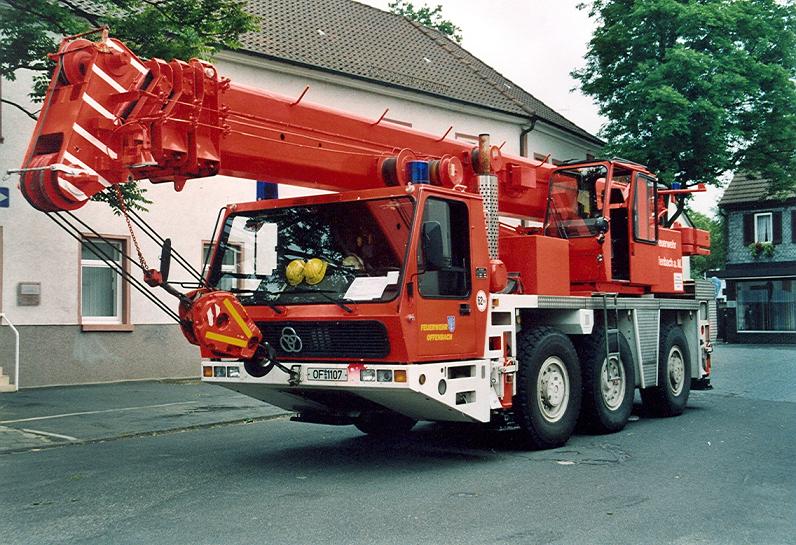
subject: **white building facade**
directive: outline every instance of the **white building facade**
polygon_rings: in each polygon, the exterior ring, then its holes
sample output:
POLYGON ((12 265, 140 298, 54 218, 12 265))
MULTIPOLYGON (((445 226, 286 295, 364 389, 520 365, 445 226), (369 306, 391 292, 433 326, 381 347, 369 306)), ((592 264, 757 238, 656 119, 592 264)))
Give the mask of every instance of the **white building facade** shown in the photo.
MULTIPOLYGON (((0 234, 0 310, 20 331, 20 374, 14 377, 14 336, 9 327, 0 327, 0 368, 23 388, 56 385, 159 378, 196 377, 199 371, 199 350, 184 339, 177 324, 63 231, 49 217, 29 206, 18 189, 16 174, 0 184, 10 195, 0 199, 0 234)), ((388 107, 387 119, 440 137, 452 126, 448 137, 469 141, 486 131, 496 145, 505 142, 503 153, 585 159, 599 154, 600 140, 522 113, 509 113, 381 83, 241 52, 222 52, 215 61, 221 73, 236 82, 297 98, 307 85, 310 89, 303 100, 378 119, 388 107)), ((256 181, 216 177, 188 182, 182 192, 175 192, 171 184, 153 185, 142 181, 152 202, 144 218, 160 235, 171 238, 175 249, 201 270, 204 249, 210 241, 219 210, 228 203, 252 201, 256 198, 256 181)), ((35 122, 19 110, 2 105, 2 143, 0 147, 0 171, 20 167, 35 122)), ((112 242, 113 250, 137 259, 125 221, 104 203, 90 202, 74 215, 112 242)), ((15 82, 3 82, 3 98, 25 105, 32 80, 22 71, 15 82)), ((141 232, 136 233, 149 266, 156 266, 161 250, 141 232)), ((305 189, 279 186, 280 198, 309 192, 305 189)), ((178 300, 157 290, 151 291, 176 311, 178 300)), ((189 276, 172 264, 171 281, 190 280, 189 276)), ((125 269, 139 277, 141 271, 128 262, 125 269)), ((81 226, 80 230, 86 238, 94 238, 89 230, 81 226)))

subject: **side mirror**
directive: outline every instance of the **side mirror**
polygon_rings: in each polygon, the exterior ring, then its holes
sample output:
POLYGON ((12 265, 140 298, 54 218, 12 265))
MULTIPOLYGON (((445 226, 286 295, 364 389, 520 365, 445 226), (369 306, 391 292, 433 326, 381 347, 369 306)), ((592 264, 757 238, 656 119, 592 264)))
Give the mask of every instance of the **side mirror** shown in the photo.
POLYGON ((168 282, 168 278, 170 269, 171 255, 171 242, 170 238, 165 238, 162 248, 160 261, 160 265, 159 269, 161 274, 162 280, 164 284, 168 282))
POLYGON ((423 262, 425 270, 438 270, 444 267, 444 256, 442 236, 442 230, 439 222, 433 221, 428 221, 423 223, 422 228, 422 240, 423 262))

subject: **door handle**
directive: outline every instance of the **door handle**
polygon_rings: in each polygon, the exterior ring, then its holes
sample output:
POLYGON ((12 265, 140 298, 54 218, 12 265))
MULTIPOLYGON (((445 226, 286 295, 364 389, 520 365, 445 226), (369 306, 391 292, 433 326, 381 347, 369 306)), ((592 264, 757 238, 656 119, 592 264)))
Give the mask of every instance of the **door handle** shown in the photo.
POLYGON ((465 303, 464 304, 460 304, 459 311, 460 315, 465 316, 469 316, 471 313, 471 308, 469 304, 465 303))

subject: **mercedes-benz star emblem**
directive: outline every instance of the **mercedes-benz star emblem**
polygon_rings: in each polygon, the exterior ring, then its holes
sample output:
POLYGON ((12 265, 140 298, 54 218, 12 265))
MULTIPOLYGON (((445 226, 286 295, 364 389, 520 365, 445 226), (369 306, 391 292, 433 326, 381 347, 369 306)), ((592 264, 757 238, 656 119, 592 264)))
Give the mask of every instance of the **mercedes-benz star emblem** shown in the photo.
POLYGON ((285 352, 291 352, 296 353, 301 351, 303 347, 302 341, 293 327, 283 327, 280 339, 280 345, 285 352))

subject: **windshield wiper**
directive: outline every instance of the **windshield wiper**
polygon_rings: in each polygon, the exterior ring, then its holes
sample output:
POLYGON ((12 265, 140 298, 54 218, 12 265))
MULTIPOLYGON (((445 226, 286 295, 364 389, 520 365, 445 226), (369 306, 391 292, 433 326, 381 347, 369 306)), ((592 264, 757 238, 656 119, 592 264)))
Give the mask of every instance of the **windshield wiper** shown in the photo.
POLYGON ((271 292, 266 290, 251 290, 232 288, 231 289, 225 290, 237 295, 244 294, 250 294, 254 299, 256 303, 265 305, 273 310, 278 314, 283 314, 284 310, 275 303, 264 300, 257 297, 258 292, 268 295, 280 295, 280 293, 271 292))
POLYGON ((329 293, 338 293, 332 290, 292 290, 288 293, 308 294, 312 294, 316 293, 320 294, 329 301, 335 304, 339 307, 345 311, 349 313, 355 312, 342 301, 345 301, 350 303, 354 302, 345 298, 344 300, 337 299, 329 295, 329 293))

